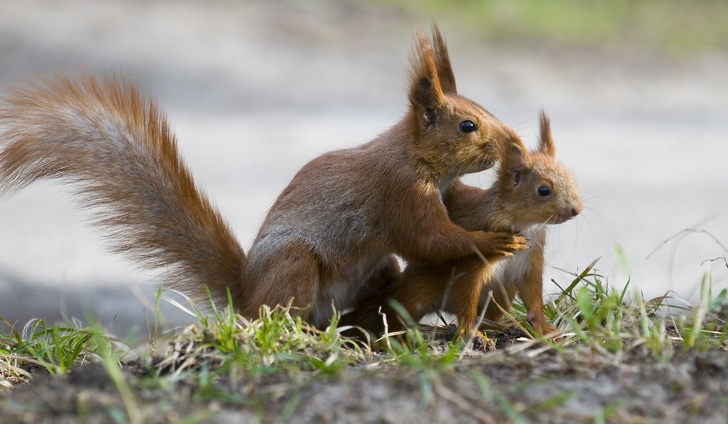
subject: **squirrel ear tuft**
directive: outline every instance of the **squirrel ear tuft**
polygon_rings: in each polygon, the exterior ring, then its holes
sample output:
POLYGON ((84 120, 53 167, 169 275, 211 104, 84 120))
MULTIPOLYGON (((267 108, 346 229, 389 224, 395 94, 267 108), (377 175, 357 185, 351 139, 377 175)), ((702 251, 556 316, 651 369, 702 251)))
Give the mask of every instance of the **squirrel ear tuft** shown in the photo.
POLYGON ((550 125, 550 121, 548 117, 542 109, 539 114, 540 120, 540 129, 539 146, 539 150, 545 154, 553 158, 555 157, 555 145, 551 133, 550 125))
POLYGON ((432 34, 434 46, 434 58, 441 88, 444 93, 455 94, 457 93, 456 83, 454 73, 452 69, 446 42, 439 29, 433 21, 432 28, 432 34))
POLYGON ((411 57, 410 81, 409 98, 412 107, 416 109, 418 115, 424 118, 427 127, 435 123, 436 111, 443 105, 444 101, 443 94, 434 58, 433 50, 429 41, 420 29, 416 35, 416 45, 411 57))

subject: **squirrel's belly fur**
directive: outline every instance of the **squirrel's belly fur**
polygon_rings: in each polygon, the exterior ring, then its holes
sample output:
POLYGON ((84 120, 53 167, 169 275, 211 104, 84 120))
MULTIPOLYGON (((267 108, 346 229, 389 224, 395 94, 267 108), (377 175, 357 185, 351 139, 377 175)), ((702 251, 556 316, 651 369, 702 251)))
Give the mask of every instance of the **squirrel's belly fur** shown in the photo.
MULTIPOLYGON (((489 278, 484 278, 484 283, 487 283, 492 289, 496 289, 500 285, 515 285, 516 287, 524 281, 527 274, 530 270, 533 259, 534 249, 515 252, 506 260, 499 260, 494 264, 492 272, 489 278)), ((533 227, 520 233, 528 240, 534 241, 545 237, 546 228, 542 225, 537 228, 533 227)), ((481 298, 480 305, 484 304, 487 296, 487 290, 481 293, 481 298)))

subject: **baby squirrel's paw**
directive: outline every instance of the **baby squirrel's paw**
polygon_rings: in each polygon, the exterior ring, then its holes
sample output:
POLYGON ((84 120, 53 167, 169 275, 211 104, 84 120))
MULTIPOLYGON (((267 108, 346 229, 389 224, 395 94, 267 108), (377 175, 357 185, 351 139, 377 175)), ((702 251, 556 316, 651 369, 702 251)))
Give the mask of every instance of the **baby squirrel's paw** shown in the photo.
POLYGON ((550 338, 554 338, 559 336, 559 331, 556 327, 551 324, 547 322, 543 326, 541 330, 541 334, 545 336, 549 336, 550 338))
POLYGON ((459 329, 458 337, 464 340, 471 338, 475 339, 480 337, 482 344, 486 344, 489 340, 485 333, 478 329, 474 328, 467 328, 464 326, 459 329))
POLYGON ((546 320, 543 313, 535 314, 528 312, 526 319, 527 321, 533 328, 538 335, 545 336, 549 338, 549 339, 553 339, 559 336, 559 330, 553 325, 546 320))
POLYGON ((560 331, 556 327, 549 323, 544 323, 540 329, 535 329, 538 335, 545 337, 547 340, 554 341, 560 337, 561 335, 560 331))

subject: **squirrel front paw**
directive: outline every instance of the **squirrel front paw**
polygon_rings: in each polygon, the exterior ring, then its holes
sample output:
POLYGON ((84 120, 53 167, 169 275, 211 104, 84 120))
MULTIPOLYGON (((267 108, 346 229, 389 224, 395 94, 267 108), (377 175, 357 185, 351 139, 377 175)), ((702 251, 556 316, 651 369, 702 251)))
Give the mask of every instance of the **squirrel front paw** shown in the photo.
POLYGON ((505 232, 495 232, 493 233, 487 233, 491 242, 491 250, 482 252, 482 253, 488 255, 493 255, 505 257, 513 256, 514 252, 528 249, 527 240, 523 236, 505 232))

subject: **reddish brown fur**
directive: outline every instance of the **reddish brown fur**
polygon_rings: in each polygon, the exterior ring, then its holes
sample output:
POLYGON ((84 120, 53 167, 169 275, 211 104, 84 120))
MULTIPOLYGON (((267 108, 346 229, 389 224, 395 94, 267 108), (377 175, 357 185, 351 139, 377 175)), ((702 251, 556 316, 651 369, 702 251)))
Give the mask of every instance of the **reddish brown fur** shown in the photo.
MULTIPOLYGON (((76 183, 76 192, 87 207, 100 207, 106 212, 95 222, 106 230, 114 251, 127 253, 148 267, 176 266, 171 272, 183 281, 206 281, 216 297, 224 299, 226 286, 232 281, 239 280, 245 263, 245 256, 222 219, 203 195, 199 193, 187 169, 178 157, 175 138, 155 103, 145 100, 136 87, 112 77, 100 80, 84 74, 76 81, 63 77, 15 91, 1 104, 0 121, 6 128, 2 133, 0 156, 0 189, 7 191, 16 190, 41 178, 65 179, 76 183), (83 121, 83 126, 72 121, 83 121)), ((204 286, 185 287, 197 295, 204 295, 204 286)))
POLYGON ((162 114, 134 86, 113 77, 99 80, 86 75, 77 79, 61 78, 14 92, 0 104, 0 188, 13 191, 44 177, 74 184, 84 207, 99 207, 100 217, 95 223, 105 229, 115 251, 124 252, 148 268, 166 268, 168 286, 199 295, 208 286, 216 301, 225 301, 225 291, 230 288, 235 306, 244 316, 256 316, 261 305, 286 304, 292 297, 294 306, 309 307, 303 314, 315 325, 326 326, 332 313, 331 304, 342 310, 392 283, 399 273, 394 253, 410 261, 437 264, 471 255, 475 249, 487 255, 503 256, 525 248, 525 239, 506 233, 469 232, 451 222, 440 197, 462 174, 486 169, 498 158, 499 144, 520 142, 516 134, 475 103, 457 95, 445 43, 437 28, 433 28, 435 48, 420 31, 410 72, 409 111, 400 122, 374 140, 358 147, 326 153, 304 166, 275 201, 247 257, 218 214, 195 185, 177 153, 174 138, 162 114), (467 119, 477 124, 477 131, 462 132, 458 124, 467 119))
MULTIPOLYGON (((530 239, 530 248, 504 260, 501 256, 486 255, 484 259, 476 254, 442 264, 422 263, 409 263, 399 281, 365 302, 343 318, 345 323, 358 325, 375 333, 383 332, 382 318, 376 313, 380 307, 391 317, 395 312, 385 301, 391 297, 402 305, 414 321, 419 321, 433 304, 457 315, 464 331, 472 329, 477 320, 478 310, 486 306, 488 291, 494 298, 485 311, 485 319, 495 322, 504 315, 495 303, 507 310, 517 293, 521 297, 528 311, 528 318, 534 329, 541 334, 553 332, 554 327, 546 321, 543 311, 542 282, 546 236, 545 223, 558 224, 579 214, 582 207, 572 176, 563 166, 554 160, 555 151, 548 120, 542 112, 540 148, 529 155, 519 143, 504 144, 504 162, 500 167, 498 180, 487 191, 467 186, 458 181, 446 194, 444 199, 452 221, 468 230, 485 229, 489 231, 523 231, 530 239), (538 195, 537 188, 543 185, 550 188, 552 193, 549 197, 538 195)), ((403 329, 404 322, 390 319, 390 331, 403 329)))

